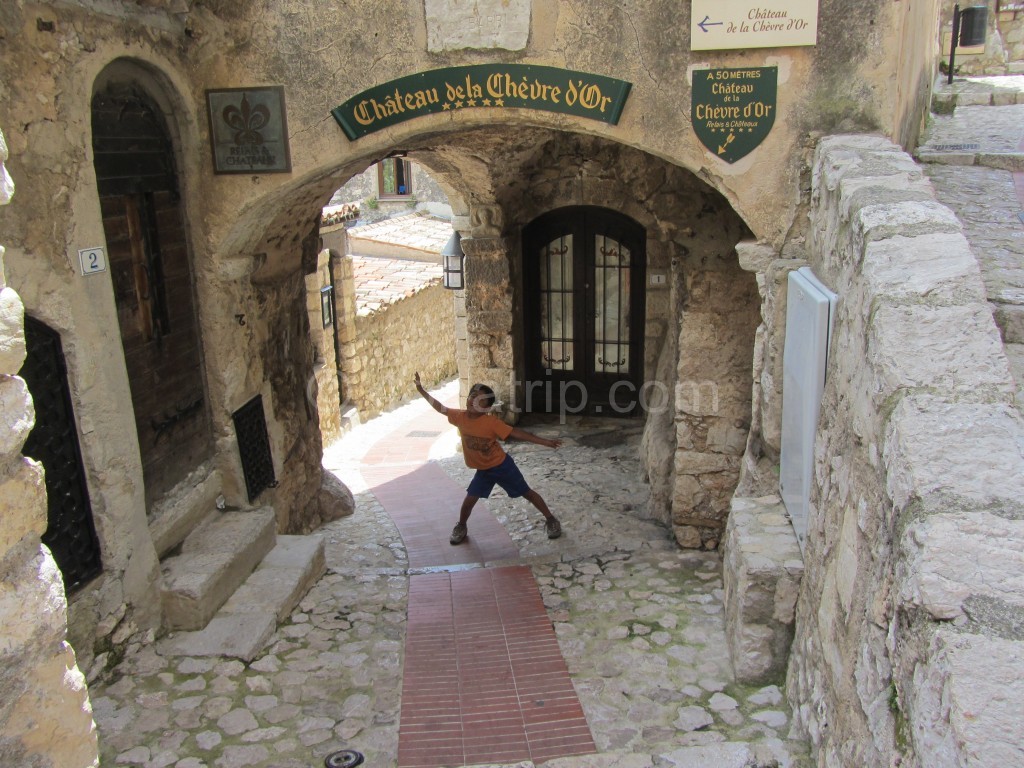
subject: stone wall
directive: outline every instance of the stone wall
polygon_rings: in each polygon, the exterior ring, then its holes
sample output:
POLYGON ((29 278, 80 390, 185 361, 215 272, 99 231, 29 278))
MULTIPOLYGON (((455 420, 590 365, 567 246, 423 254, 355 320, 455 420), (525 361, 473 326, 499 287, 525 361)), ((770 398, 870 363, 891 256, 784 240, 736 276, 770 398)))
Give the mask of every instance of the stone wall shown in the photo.
POLYGON ((322 444, 325 448, 341 435, 342 431, 340 391, 335 343, 336 314, 334 289, 331 279, 331 251, 325 249, 318 254, 316 271, 306 276, 306 307, 309 319, 310 336, 315 352, 312 380, 307 384, 307 398, 315 402, 318 414, 322 444), (325 326, 323 288, 330 288, 330 324, 325 326))
MULTIPOLYGON (((98 766, 98 745, 85 679, 77 665, 75 652, 67 641, 67 604, 61 574, 49 550, 39 541, 47 526, 47 502, 42 465, 21 455, 22 447, 34 424, 33 404, 24 380, 17 376, 27 355, 23 327, 24 308, 18 294, 7 285, 3 260, 4 248, 0 246, 0 455, 0 628, 0 765, 48 768, 82 768, 98 766)), ((14 184, 6 172, 7 145, 0 131, 0 205, 7 205, 14 192, 14 184)))
POLYGON ((415 394, 414 373, 419 372, 425 387, 455 376, 455 311, 452 293, 436 282, 410 296, 371 313, 361 314, 356 309, 350 256, 339 260, 343 266, 336 273, 336 291, 340 291, 337 307, 342 356, 343 394, 345 400, 356 408, 360 419, 366 419, 398 405, 415 394))
POLYGON ((890 142, 872 136, 833 136, 820 141, 814 167, 808 260, 817 275, 841 296, 815 451, 815 475, 788 687, 796 728, 810 737, 822 766, 1002 766, 1024 762, 1024 713, 1019 680, 1024 679, 1024 647, 1019 628, 1024 605, 1019 587, 1005 577, 1021 571, 1024 546, 1024 424, 1013 406, 1014 388, 977 265, 953 213, 935 201, 931 187, 911 158, 890 142))
MULTIPOLYGON (((965 52, 957 51, 954 64, 958 75, 1024 75, 1024 10, 996 10, 1000 4, 1004 7, 1009 4, 1004 0, 987 0, 979 3, 960 3, 961 9, 976 5, 985 5, 988 9, 986 39, 982 51, 977 53, 970 49, 965 52)), ((941 59, 948 66, 954 2, 943 2, 941 59)))

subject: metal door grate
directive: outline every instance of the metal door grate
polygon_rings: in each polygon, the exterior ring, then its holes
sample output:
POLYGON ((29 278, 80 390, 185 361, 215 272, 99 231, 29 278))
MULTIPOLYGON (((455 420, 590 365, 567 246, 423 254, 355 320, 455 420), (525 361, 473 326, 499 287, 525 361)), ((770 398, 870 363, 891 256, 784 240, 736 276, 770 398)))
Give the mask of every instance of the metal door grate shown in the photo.
POLYGON ((24 379, 32 396, 35 409, 35 424, 23 447, 23 454, 40 462, 44 466, 48 513, 48 526, 42 540, 50 549, 64 579, 66 592, 70 594, 102 571, 100 547, 95 530, 78 438, 60 335, 41 322, 25 316, 26 358, 19 375, 24 379))
POLYGON ((277 486, 261 394, 257 395, 233 414, 243 472, 249 501, 254 501, 265 489, 277 486))

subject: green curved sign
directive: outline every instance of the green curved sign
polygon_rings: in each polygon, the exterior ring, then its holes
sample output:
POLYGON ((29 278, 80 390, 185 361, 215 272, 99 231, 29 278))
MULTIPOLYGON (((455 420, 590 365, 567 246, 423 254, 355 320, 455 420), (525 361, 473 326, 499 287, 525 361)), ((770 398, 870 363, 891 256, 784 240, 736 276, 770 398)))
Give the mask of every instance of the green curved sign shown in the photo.
POLYGON ((332 114, 351 141, 371 133, 420 116, 445 112, 457 112, 467 109, 492 109, 525 108, 568 114, 617 124, 631 87, 630 83, 604 76, 544 66, 513 64, 482 64, 430 70, 394 80, 363 91, 332 110, 332 114))

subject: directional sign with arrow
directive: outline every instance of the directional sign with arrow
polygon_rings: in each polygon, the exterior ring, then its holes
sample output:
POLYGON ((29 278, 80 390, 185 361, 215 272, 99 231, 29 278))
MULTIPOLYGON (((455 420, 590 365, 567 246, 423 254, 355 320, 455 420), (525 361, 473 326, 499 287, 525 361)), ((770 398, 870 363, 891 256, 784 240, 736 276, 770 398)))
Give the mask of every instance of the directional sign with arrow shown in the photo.
POLYGON ((816 45, 818 0, 716 0, 692 0, 691 13, 691 50, 712 50, 764 48, 816 45))
POLYGON ((704 19, 697 24, 705 34, 709 32, 708 27, 719 26, 724 26, 724 22, 719 21, 717 22, 711 22, 710 20, 711 16, 705 15, 704 19))
POLYGON ((691 117, 694 132, 705 147, 723 161, 731 164, 753 151, 769 134, 775 120, 777 97, 777 67, 758 67, 754 68, 693 70, 691 117))

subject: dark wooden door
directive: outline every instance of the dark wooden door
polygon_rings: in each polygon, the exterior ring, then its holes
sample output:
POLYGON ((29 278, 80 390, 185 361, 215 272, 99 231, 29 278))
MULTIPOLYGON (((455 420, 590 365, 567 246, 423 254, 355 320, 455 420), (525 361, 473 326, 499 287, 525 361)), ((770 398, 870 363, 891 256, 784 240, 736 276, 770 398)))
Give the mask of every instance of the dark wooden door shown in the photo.
POLYGON ((525 396, 527 411, 554 413, 566 412, 625 416, 638 414, 642 379, 644 324, 645 230, 623 214, 593 206, 558 209, 538 218, 524 229, 524 292, 526 363, 525 396))
POLYGON ((94 97, 92 106, 93 150, 108 256, 143 468, 147 506, 167 492, 212 454, 212 437, 206 406, 199 333, 185 226, 171 141, 161 111, 140 88, 125 84, 111 86, 94 97))

